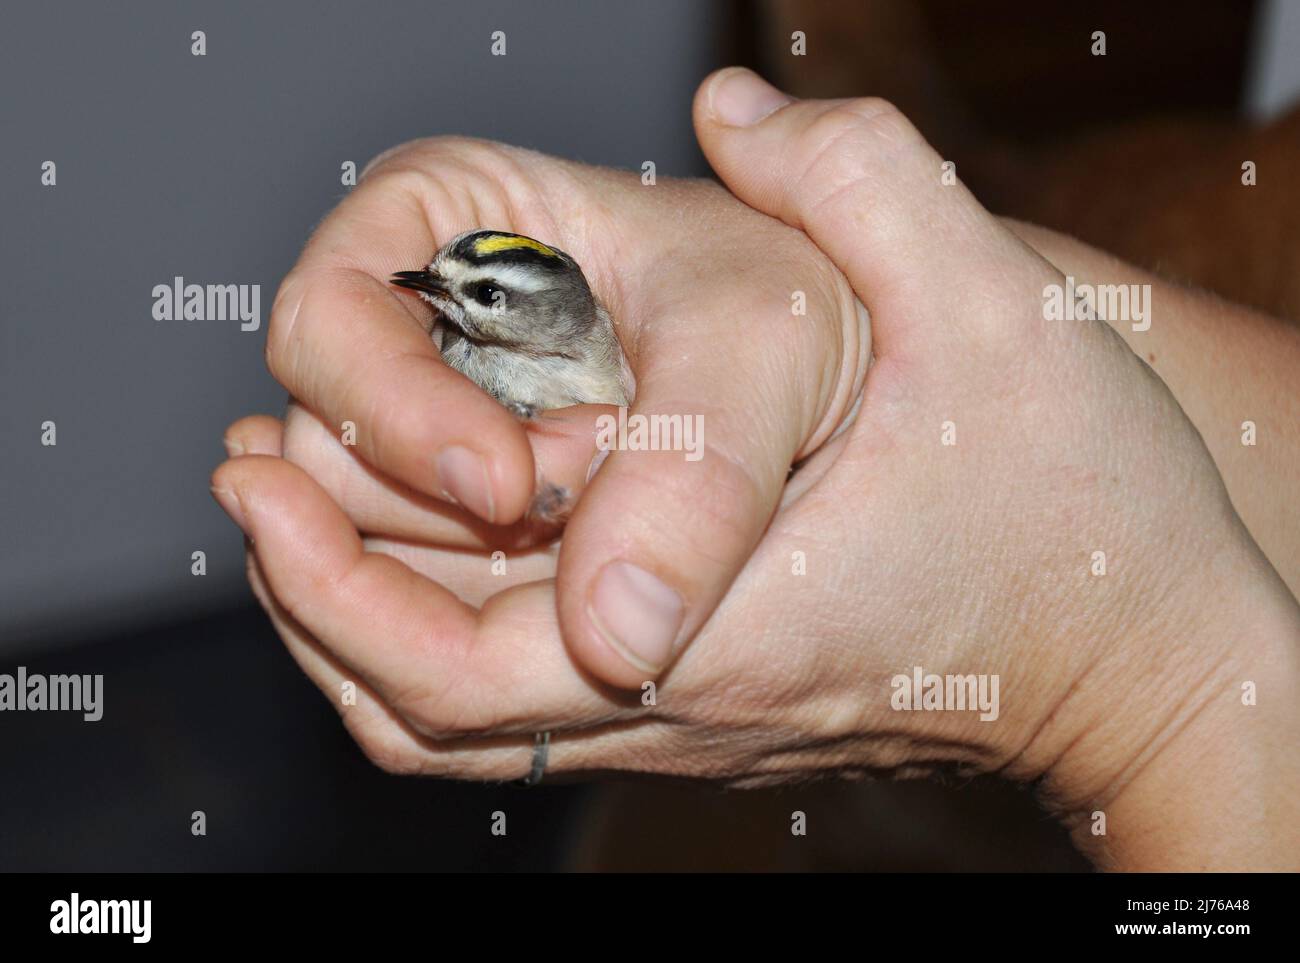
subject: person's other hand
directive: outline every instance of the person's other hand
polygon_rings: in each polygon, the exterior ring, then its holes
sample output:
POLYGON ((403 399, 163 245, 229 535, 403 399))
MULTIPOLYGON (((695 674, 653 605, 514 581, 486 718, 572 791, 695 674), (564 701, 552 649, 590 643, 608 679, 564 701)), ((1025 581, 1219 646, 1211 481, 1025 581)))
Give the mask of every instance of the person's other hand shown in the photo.
MULTIPOLYGON (((843 535, 819 553, 841 584, 824 599, 838 599, 833 624, 860 626, 834 638, 858 641, 870 670, 856 681, 917 665, 941 675, 993 671, 1001 677, 1004 716, 984 729, 965 712, 890 718, 878 697, 866 729, 886 744, 902 742, 901 762, 932 756, 1039 781, 1091 850, 1114 864, 1261 867, 1300 863, 1296 810, 1297 604, 1237 517, 1205 445, 1168 390, 1103 321, 1046 321, 1045 300, 1066 278, 945 176, 944 162, 892 105, 875 99, 797 103, 745 70, 727 70, 708 79, 696 99, 696 128, 705 154, 728 187, 750 205, 805 231, 845 274, 872 314, 875 356, 860 416, 841 446, 829 445, 796 483, 822 508, 853 506, 815 530, 843 535), (1243 694, 1264 680, 1278 693, 1265 712, 1243 694), (1096 836, 1098 815, 1112 815, 1110 841, 1096 836)), ((1158 282, 1147 305, 1166 303, 1158 282)), ((790 529, 784 510, 773 529, 790 529)))

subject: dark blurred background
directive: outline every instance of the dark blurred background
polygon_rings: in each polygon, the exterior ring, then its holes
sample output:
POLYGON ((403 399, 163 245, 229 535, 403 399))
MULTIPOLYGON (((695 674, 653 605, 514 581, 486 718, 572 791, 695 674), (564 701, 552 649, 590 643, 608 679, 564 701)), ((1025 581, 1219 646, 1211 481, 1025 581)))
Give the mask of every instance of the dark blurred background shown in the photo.
POLYGON ((1282 186, 1245 207, 1223 172, 1253 158, 1270 171, 1295 171, 1300 125, 1290 107, 1300 87, 1300 0, 1058 3, 871 0, 864 2, 452 2, 50 3, 5 11, 0 39, 3 332, 0 356, 3 540, 0 544, 0 672, 104 674, 104 720, 86 724, 74 713, 0 713, 0 870, 685 868, 1078 869, 1085 866, 1025 792, 988 779, 960 785, 824 784, 745 794, 645 781, 527 790, 390 777, 370 767, 255 608, 244 582, 242 541, 206 491, 225 425, 245 413, 282 411, 284 398, 261 364, 266 321, 277 285, 312 227, 344 193, 339 169, 416 135, 470 133, 629 170, 654 159, 661 175, 708 175, 690 132, 689 101, 699 80, 714 67, 745 62, 800 96, 884 95, 901 105, 993 210, 1048 224, 1167 274, 1290 318, 1300 313, 1300 188, 1282 186), (151 289, 179 275, 194 283, 261 284, 262 330, 242 332, 237 321, 155 322, 151 289), (793 808, 824 829, 798 841, 785 830, 793 808), (508 837, 488 833, 495 809, 509 812, 508 837), (489 56, 492 31, 506 31, 508 56, 489 56), (207 813, 208 836, 190 836, 191 811, 207 813), (44 421, 57 422, 57 446, 40 445, 44 421), (1106 31, 1107 56, 1089 54, 1095 30, 1106 31), (191 56, 193 30, 206 32, 207 55, 191 56), (41 185, 41 164, 57 163, 57 186, 41 185), (193 551, 206 552, 207 575, 190 574, 193 551), (791 55, 793 31, 807 34, 807 55, 791 55))

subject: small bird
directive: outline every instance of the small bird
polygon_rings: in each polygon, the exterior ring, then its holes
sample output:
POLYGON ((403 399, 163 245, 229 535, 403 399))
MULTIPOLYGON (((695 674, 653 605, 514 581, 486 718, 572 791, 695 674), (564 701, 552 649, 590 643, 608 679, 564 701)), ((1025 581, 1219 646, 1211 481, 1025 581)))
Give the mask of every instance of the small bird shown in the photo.
MULTIPOLYGON (((458 235, 442 248, 425 270, 395 272, 391 283, 415 291, 439 312, 432 333, 446 363, 466 375, 524 421, 534 421, 541 411, 578 404, 628 405, 633 379, 609 314, 593 294, 579 264, 566 253, 530 237, 496 230, 475 230, 458 235)), ((548 525, 561 525, 573 505, 569 490, 540 478, 527 515, 548 525)))
POLYGON ((415 291, 439 312, 433 336, 439 342, 444 362, 470 378, 523 420, 533 420, 541 410, 593 403, 625 406, 628 402, 632 378, 608 312, 595 298, 579 264, 565 252, 527 236, 495 230, 475 230, 458 235, 442 248, 425 270, 395 272, 391 283, 415 291))

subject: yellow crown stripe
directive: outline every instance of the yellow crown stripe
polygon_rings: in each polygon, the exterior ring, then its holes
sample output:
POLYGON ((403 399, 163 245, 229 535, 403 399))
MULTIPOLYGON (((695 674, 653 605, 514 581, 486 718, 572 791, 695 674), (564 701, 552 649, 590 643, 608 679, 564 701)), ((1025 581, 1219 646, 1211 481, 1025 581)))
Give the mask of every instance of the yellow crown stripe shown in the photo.
POLYGON ((549 257, 558 257, 557 252, 543 244, 530 238, 519 236, 492 236, 477 241, 474 246, 475 254, 482 256, 511 250, 524 249, 531 249, 549 257))

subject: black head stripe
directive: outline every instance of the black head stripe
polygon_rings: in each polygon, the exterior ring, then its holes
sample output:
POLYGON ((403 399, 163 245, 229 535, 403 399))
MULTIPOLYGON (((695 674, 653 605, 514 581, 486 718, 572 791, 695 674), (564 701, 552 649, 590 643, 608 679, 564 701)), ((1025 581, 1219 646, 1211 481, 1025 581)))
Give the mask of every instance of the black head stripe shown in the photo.
POLYGON ((459 240, 451 252, 454 256, 474 264, 528 264, 560 270, 568 269, 574 263, 570 257, 562 251, 527 236, 496 231, 478 231, 467 235, 459 240))

